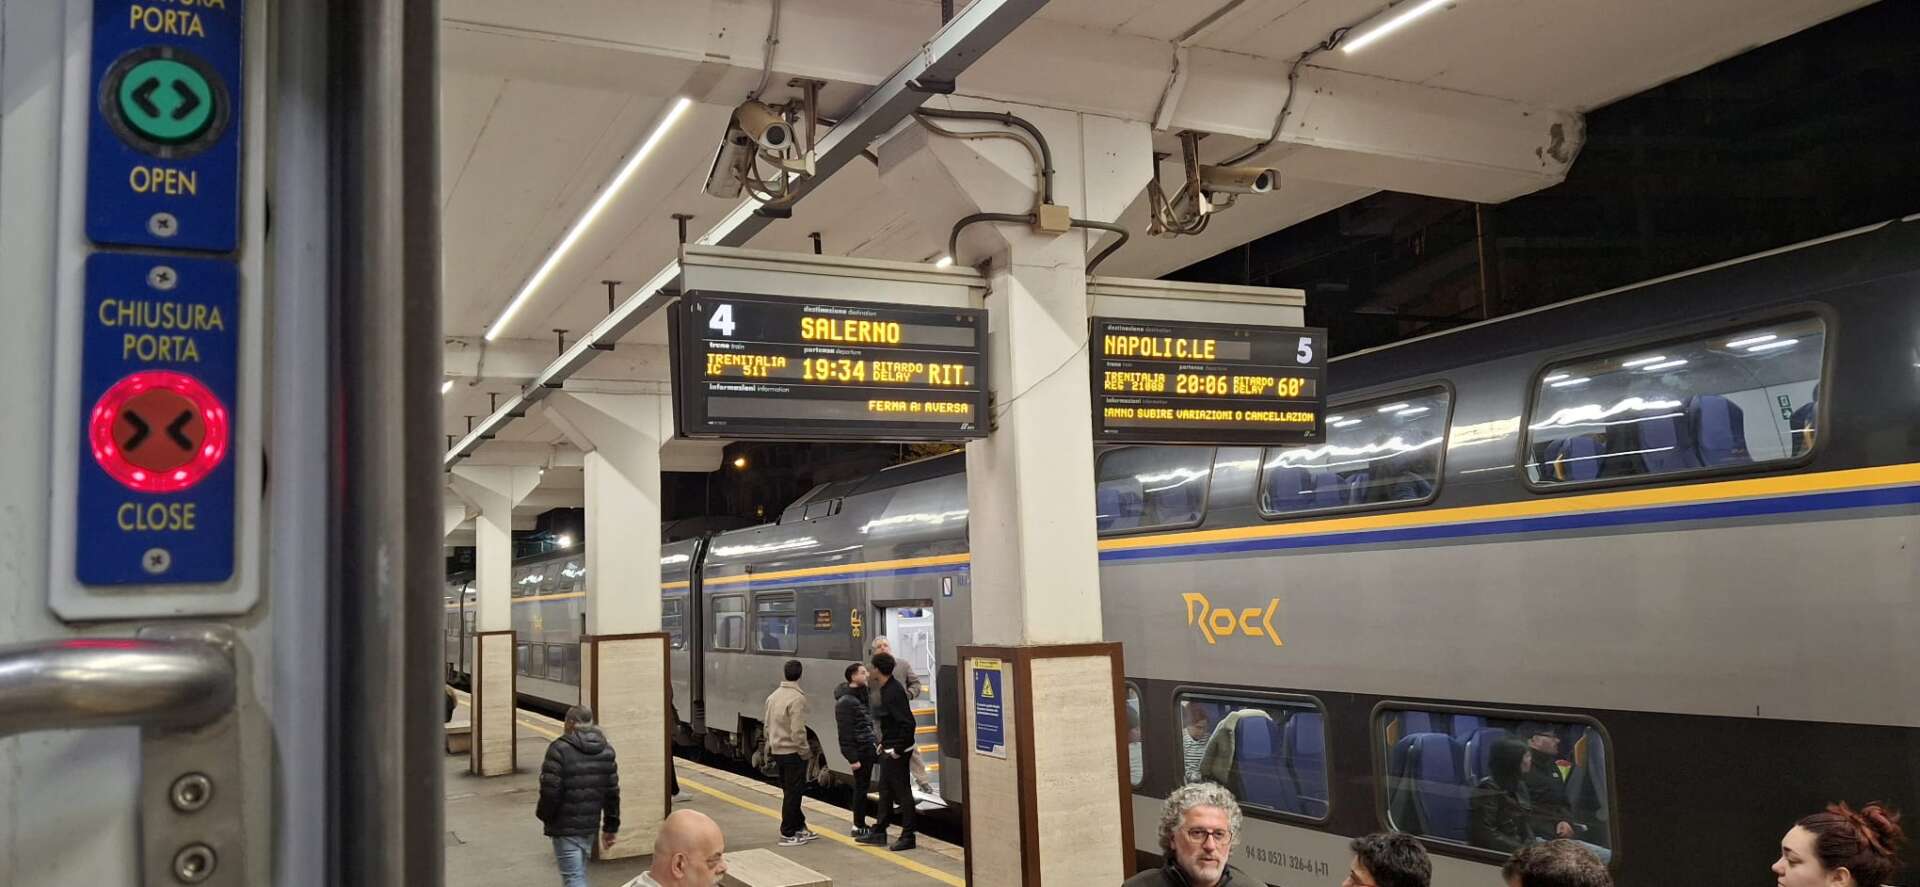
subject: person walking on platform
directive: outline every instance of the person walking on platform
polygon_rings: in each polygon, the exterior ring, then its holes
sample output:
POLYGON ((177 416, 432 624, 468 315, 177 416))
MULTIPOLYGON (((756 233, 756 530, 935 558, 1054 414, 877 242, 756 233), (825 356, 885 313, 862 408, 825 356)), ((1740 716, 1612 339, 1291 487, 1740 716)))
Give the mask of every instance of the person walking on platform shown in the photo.
POLYGON ((810 750, 806 725, 807 700, 798 683, 802 673, 802 662, 788 659, 783 666, 784 679, 766 700, 763 722, 765 726, 768 753, 776 763, 783 792, 782 818, 780 826, 781 846, 797 846, 815 839, 817 835, 807 829, 802 806, 802 798, 807 772, 807 754, 810 750))
POLYGON ((542 766, 536 816, 545 825, 544 832, 551 840, 564 887, 589 887, 585 872, 595 834, 601 835, 603 846, 610 847, 620 826, 620 800, 615 752, 595 723, 592 708, 583 705, 570 708, 565 714, 563 735, 550 744, 542 766))
POLYGON ((1159 868, 1141 872, 1125 882, 1123 887, 1256 887, 1256 883, 1228 863, 1242 823, 1242 811, 1231 792, 1216 783, 1199 781, 1176 788, 1165 802, 1158 829, 1163 865, 1159 868))
POLYGON ((873 726, 867 692, 868 672, 864 665, 853 662, 845 670, 846 683, 835 690, 835 715, 840 749, 850 764, 854 781, 852 803, 852 822, 851 837, 858 839, 867 836, 866 818, 867 794, 879 760, 878 747, 879 741, 873 726))
MULTIPOLYGON (((909 700, 917 700, 922 694, 924 688, 921 679, 907 659, 895 657, 897 676, 909 700)), ((910 769, 914 785, 923 793, 932 795, 933 791, 928 770, 916 744, 909 758, 910 769)), ((890 641, 886 636, 876 636, 871 643, 871 650, 874 655, 885 653, 892 656, 890 641)), ((880 705, 876 687, 869 701, 876 706, 880 705)))
POLYGON ((879 700, 874 717, 880 736, 880 808, 878 820, 865 838, 857 839, 859 843, 878 846, 887 845, 887 827, 896 817, 901 825, 900 838, 888 848, 898 852, 916 847, 915 819, 916 805, 909 783, 909 761, 916 738, 915 733, 916 722, 905 688, 895 677, 897 665, 895 658, 886 652, 873 656, 872 666, 877 675, 879 700))
POLYGON ((683 809, 666 817, 654 844, 650 868, 628 883, 625 887, 718 887, 726 873, 724 836, 716 822, 704 814, 683 809))

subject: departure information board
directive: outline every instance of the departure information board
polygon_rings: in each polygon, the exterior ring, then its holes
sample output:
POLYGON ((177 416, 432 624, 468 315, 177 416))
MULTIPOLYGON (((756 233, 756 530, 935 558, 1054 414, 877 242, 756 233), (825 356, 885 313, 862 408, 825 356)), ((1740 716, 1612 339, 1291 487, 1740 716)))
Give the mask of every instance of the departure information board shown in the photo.
POLYGON ((1324 433, 1325 330, 1316 328, 1294 328, 1095 317, 1091 322, 1090 362, 1095 438, 1098 443, 1173 443, 1227 445, 1278 445, 1320 442, 1324 433))
POLYGON ((677 429, 680 436, 730 439, 915 441, 984 438, 988 427, 985 361, 986 311, 693 291, 679 301, 673 323, 677 429))

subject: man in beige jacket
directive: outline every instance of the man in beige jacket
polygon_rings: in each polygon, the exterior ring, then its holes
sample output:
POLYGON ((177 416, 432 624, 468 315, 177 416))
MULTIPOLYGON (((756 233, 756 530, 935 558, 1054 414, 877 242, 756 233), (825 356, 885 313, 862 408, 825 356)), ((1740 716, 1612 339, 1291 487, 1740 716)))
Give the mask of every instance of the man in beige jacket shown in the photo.
POLYGON ((783 666, 784 679, 766 700, 763 722, 766 735, 768 754, 777 765, 783 794, 782 818, 780 828, 781 846, 797 846, 815 839, 817 835, 808 830, 802 809, 802 796, 807 770, 807 757, 810 753, 806 724, 807 704, 806 697, 798 682, 802 674, 802 662, 789 660, 783 666))

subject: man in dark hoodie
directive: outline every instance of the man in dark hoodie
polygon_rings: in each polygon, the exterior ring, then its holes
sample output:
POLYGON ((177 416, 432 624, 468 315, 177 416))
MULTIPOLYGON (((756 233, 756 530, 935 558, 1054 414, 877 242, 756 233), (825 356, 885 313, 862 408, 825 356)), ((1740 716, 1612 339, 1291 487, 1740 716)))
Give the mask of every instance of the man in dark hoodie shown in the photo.
POLYGON ((895 677, 896 660, 886 652, 873 656, 872 665, 880 683, 879 702, 873 710, 881 741, 879 766, 881 779, 879 818, 867 837, 858 839, 859 843, 878 846, 887 845, 886 829, 896 814, 901 825, 901 837, 888 848, 894 851, 910 850, 916 846, 915 819, 916 801, 912 793, 909 776, 909 762, 915 746, 916 722, 905 688, 895 677))
POLYGON ((565 715, 563 736, 550 744, 542 766, 539 797, 536 814, 552 841, 564 887, 589 887, 585 872, 596 833, 602 836, 603 846, 611 846, 620 824, 618 777, 614 751, 594 721, 592 708, 583 705, 570 708, 565 715))
POLYGON ((840 749, 850 763, 854 780, 851 836, 857 840, 870 834, 866 824, 867 793, 879 759, 878 738, 871 719, 867 690, 868 674, 866 666, 854 662, 845 669, 846 682, 835 690, 835 716, 840 749))

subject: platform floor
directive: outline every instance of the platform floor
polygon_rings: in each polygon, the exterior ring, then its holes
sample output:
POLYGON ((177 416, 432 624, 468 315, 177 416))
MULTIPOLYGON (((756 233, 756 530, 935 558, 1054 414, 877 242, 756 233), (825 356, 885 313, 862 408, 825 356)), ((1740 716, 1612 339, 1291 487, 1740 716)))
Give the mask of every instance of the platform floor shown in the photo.
MULTIPOLYGON (((964 850, 920 834, 916 850, 899 853, 853 844, 848 835, 849 811, 811 798, 803 802, 809 825, 822 838, 798 848, 778 848, 779 792, 775 786, 742 776, 677 758, 677 777, 692 798, 680 805, 702 811, 717 821, 726 837, 728 852, 765 848, 833 878, 834 887, 888 887, 892 885, 963 885, 964 850)), ((521 711, 518 773, 485 779, 468 774, 466 754, 447 756, 445 763, 447 883, 453 887, 521 887, 560 883, 549 843, 533 814, 537 793, 538 766, 549 742, 560 734, 560 723, 537 714, 521 711)), ((588 874, 592 887, 621 887, 648 867, 649 857, 591 863, 588 874)), ((467 696, 459 693, 455 724, 468 719, 467 696)))

